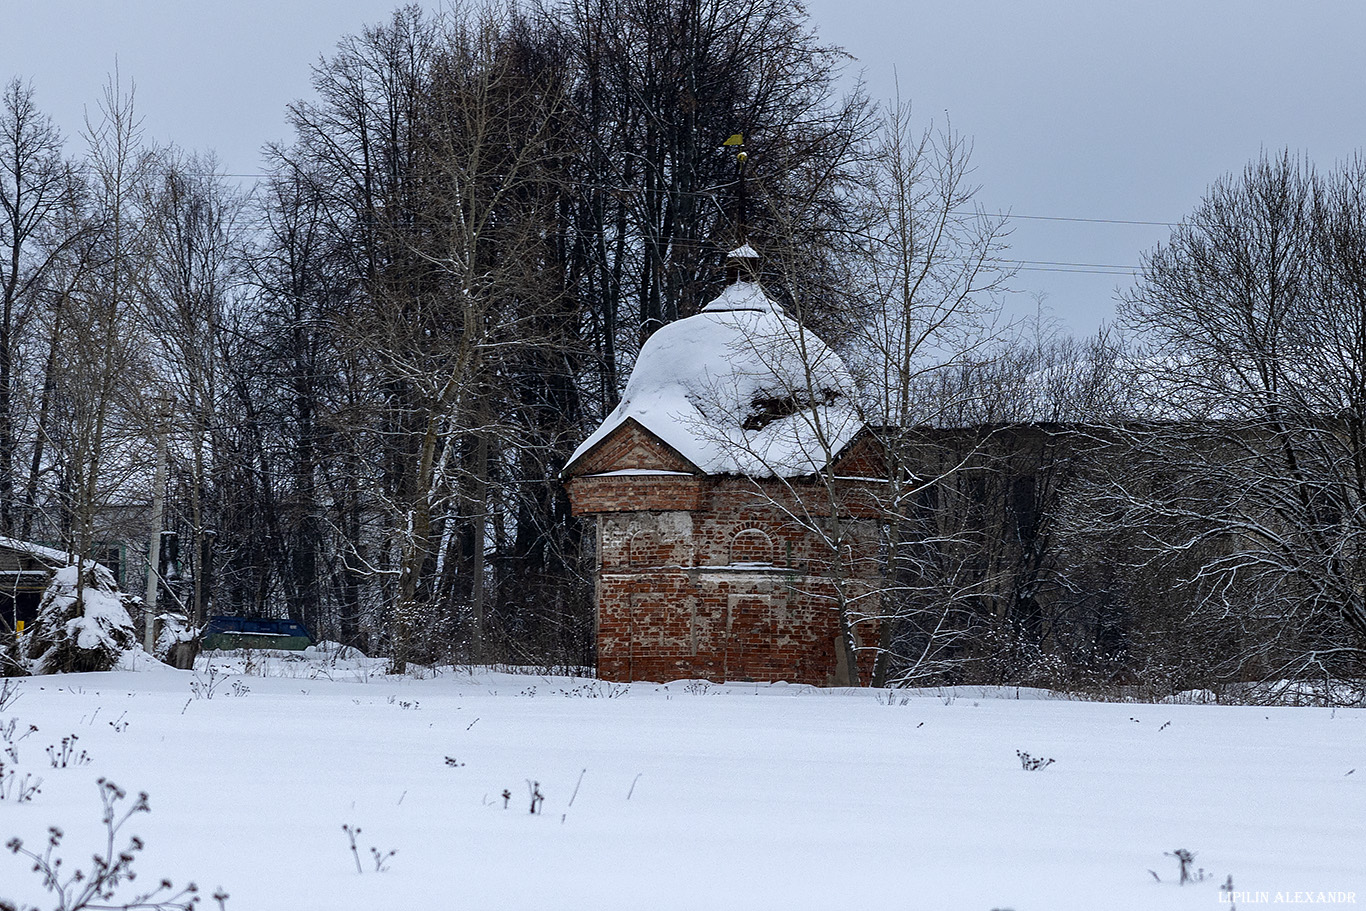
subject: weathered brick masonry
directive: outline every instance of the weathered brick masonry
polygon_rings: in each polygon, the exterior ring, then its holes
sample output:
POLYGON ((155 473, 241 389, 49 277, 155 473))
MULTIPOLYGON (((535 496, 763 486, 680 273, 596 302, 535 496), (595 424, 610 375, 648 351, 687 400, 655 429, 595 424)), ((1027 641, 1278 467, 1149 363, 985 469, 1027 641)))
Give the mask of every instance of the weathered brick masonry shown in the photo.
MULTIPOLYGON (((596 516, 598 674, 606 680, 669 680, 682 678, 796 682, 825 685, 835 680, 841 587, 846 600, 857 598, 861 614, 876 614, 877 526, 869 495, 871 482, 842 481, 832 511, 830 491, 816 480, 701 475, 641 425, 628 421, 580 461, 566 485, 576 514, 596 516), (832 512, 841 525, 848 545, 840 560, 817 528, 830 526, 832 512)), ((844 472, 868 465, 867 447, 855 444, 837 466, 844 472)), ((876 624, 867 620, 855 629, 858 639, 870 644, 876 637, 876 624)), ((871 672, 872 654, 859 667, 863 680, 871 672)))

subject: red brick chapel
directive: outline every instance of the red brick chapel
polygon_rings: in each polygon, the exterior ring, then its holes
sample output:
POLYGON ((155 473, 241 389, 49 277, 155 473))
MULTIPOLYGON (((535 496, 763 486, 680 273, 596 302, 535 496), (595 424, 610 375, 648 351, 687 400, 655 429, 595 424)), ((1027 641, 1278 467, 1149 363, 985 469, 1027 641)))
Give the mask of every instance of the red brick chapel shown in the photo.
MULTIPOLYGON (((699 313, 660 328, 645 342, 619 405, 573 454, 563 474, 575 514, 596 518, 596 629, 598 676, 606 680, 786 681, 829 686, 850 682, 846 650, 838 646, 845 617, 855 639, 859 680, 868 681, 876 638, 878 525, 869 494, 875 489, 876 445, 859 413, 849 372, 835 351, 783 313, 756 282, 737 279, 699 313), (838 526, 843 544, 839 559, 830 532, 838 526)), ((731 254, 733 263, 756 257, 748 245, 731 254)))

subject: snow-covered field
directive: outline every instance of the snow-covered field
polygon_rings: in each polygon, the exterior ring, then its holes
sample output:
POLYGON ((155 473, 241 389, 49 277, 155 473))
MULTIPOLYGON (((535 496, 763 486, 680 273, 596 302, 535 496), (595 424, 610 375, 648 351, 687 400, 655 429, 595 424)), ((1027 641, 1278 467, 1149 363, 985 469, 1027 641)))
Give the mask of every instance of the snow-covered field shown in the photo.
MULTIPOLYGON (((624 686, 573 678, 448 671, 423 679, 385 677, 363 662, 224 661, 229 674, 192 673, 164 669, 26 679, 0 724, 15 720, 17 765, 0 751, 12 792, 0 805, 0 836, 41 850, 51 824, 63 828, 64 872, 86 864, 103 842, 97 778, 150 794, 151 813, 134 815, 124 832, 144 839, 135 886, 195 880, 207 896, 221 887, 231 911, 383 909, 956 909, 1034 911, 1228 908, 1223 886, 1231 875, 1238 909, 1329 900, 1366 906, 1366 714, 1364 710, 1096 703, 1055 699, 1031 691, 964 689, 902 693, 680 682, 624 686), (1204 881, 1179 886, 1176 849, 1193 852, 1204 881), (42 777, 41 793, 22 803, 12 791, 24 774, 42 777), (62 739, 74 735, 74 761, 53 769, 62 739), (1027 771, 1016 751, 1053 763, 1027 771), (354 856, 343 825, 360 827, 354 856), (530 813, 533 781, 545 799, 530 813)), ((48 909, 56 904, 21 857, 0 854, 0 898, 48 909)))

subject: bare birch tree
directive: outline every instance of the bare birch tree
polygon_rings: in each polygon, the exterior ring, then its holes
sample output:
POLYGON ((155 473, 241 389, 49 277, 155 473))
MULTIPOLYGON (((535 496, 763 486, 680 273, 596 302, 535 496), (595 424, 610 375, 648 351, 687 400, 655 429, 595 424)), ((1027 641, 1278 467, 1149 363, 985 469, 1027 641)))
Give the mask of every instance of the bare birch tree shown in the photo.
POLYGON ((116 73, 108 79, 96 117, 88 119, 86 130, 96 240, 89 250, 95 260, 78 289, 79 304, 68 312, 58 358, 70 422, 67 461, 73 531, 73 553, 86 557, 94 551, 100 512, 111 491, 119 489, 145 463, 133 454, 148 440, 141 427, 130 428, 126 419, 140 412, 140 390, 147 376, 134 335, 134 318, 140 304, 138 288, 147 253, 146 223, 140 205, 150 162, 141 142, 141 125, 135 109, 133 87, 125 90, 116 73))
POLYGON ((852 272, 859 284, 850 346, 884 453, 885 574, 889 584, 883 594, 874 684, 883 685, 894 673, 907 680, 925 672, 941 644, 907 640, 907 627, 921 626, 948 640, 954 625, 947 620, 971 589, 952 567, 927 562, 926 544, 947 531, 915 526, 917 497, 959 466, 952 460, 927 473, 923 442, 910 431, 942 424, 956 402, 937 377, 987 359, 987 348, 999 335, 1000 298, 1012 271, 1000 262, 1008 234, 1003 218, 986 216, 974 207, 970 141, 950 126, 915 128, 910 105, 896 99, 885 112, 877 142, 868 157, 864 180, 864 255, 852 272), (909 596, 929 584, 937 588, 930 599, 909 596))

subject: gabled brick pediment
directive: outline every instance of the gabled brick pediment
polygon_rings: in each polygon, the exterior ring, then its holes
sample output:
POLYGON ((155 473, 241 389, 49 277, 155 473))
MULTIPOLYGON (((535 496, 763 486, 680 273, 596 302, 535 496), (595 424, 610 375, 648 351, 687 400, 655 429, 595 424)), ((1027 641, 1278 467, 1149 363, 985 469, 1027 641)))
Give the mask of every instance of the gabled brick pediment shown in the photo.
POLYGON ((621 471, 645 471, 701 473, 698 467, 684 457, 676 450, 634 419, 629 418, 620 425, 565 469, 565 477, 577 477, 621 471))
POLYGON ((875 479, 885 477, 887 470, 887 459, 883 443, 871 430, 865 429, 840 451, 834 458, 833 471, 836 476, 875 479))

